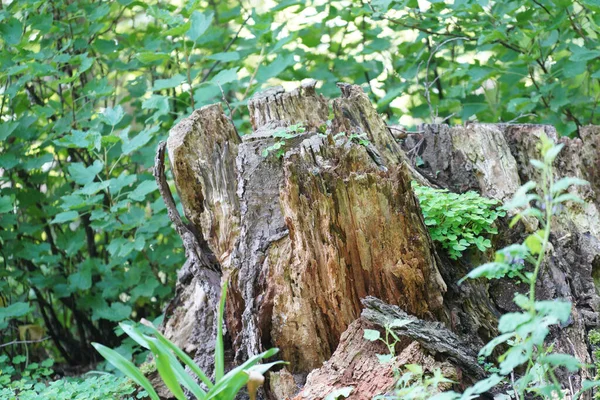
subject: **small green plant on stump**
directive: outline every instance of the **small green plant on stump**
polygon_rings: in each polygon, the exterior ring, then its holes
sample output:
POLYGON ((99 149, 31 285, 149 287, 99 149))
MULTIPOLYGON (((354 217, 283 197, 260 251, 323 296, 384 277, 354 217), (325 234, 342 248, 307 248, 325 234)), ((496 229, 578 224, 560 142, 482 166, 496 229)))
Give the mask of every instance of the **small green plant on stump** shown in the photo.
POLYGON ((273 133, 272 137, 276 139, 274 144, 266 148, 262 152, 262 156, 265 157, 274 152, 274 154, 277 158, 281 158, 285 154, 284 147, 287 140, 292 138, 296 136, 297 134, 304 133, 306 129, 302 124, 295 124, 289 126, 274 133, 273 133))
MULTIPOLYGON (((571 303, 563 300, 536 300, 536 284, 550 244, 550 236, 553 218, 566 201, 583 202, 577 196, 566 191, 571 185, 586 185, 588 182, 575 178, 567 177, 554 181, 553 163, 564 145, 557 145, 543 133, 539 146, 542 160, 530 160, 531 164, 539 171, 539 180, 528 182, 518 189, 512 200, 505 205, 507 210, 515 210, 516 214, 510 223, 511 227, 524 217, 532 217, 538 220, 540 229, 530 235, 521 243, 513 244, 496 252, 495 260, 480 266, 471 271, 463 280, 480 278, 497 279, 506 276, 518 278, 529 286, 529 294, 516 294, 514 300, 520 311, 504 314, 499 320, 498 329, 500 334, 481 349, 479 356, 487 359, 499 345, 507 344, 508 348, 498 359, 498 370, 487 380, 492 383, 509 382, 512 388, 511 395, 520 400, 530 396, 547 399, 564 398, 564 394, 555 372, 560 367, 574 373, 584 365, 572 355, 555 353, 552 346, 545 343, 551 326, 568 323, 571 311, 571 303)), ((577 399, 583 391, 600 384, 599 382, 585 381, 581 392, 570 394, 572 399, 577 399)))
POLYGON ((505 212, 498 200, 486 198, 472 191, 461 194, 454 193, 444 189, 436 189, 420 185, 413 181, 412 185, 421 207, 425 224, 428 228, 432 239, 440 243, 443 248, 447 250, 450 258, 458 259, 466 249, 474 245, 480 250, 484 251, 492 246, 488 236, 497 233, 494 223, 498 217, 505 217, 505 212))

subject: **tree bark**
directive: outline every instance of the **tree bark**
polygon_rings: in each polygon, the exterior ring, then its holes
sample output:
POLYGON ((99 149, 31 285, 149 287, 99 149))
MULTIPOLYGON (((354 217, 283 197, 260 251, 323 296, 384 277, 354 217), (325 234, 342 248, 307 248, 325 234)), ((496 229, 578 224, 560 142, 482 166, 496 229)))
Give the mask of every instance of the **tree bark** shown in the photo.
MULTIPOLYGON (((362 340, 362 328, 382 321, 382 314, 404 313, 420 320, 431 341, 408 331, 398 350, 408 349, 403 360, 435 358, 467 382, 483 374, 474 360, 478 349, 496 334, 497 319, 502 312, 511 310, 514 291, 526 291, 507 281, 456 283, 470 269, 494 255, 471 252, 461 261, 452 261, 431 241, 410 184, 412 180, 457 191, 475 190, 486 196, 506 201, 521 184, 536 177, 528 159, 537 157, 535 144, 541 130, 555 137, 553 127, 522 125, 427 126, 398 143, 359 86, 340 84, 341 97, 328 101, 316 93, 313 81, 289 93, 275 87, 258 95, 248 103, 253 132, 240 138, 218 104, 201 108, 171 131, 167 147, 177 189, 188 224, 171 217, 184 241, 188 261, 181 272, 176 297, 166 311, 165 332, 211 372, 215 316, 221 275, 229 279, 226 326, 235 363, 273 346, 281 349, 280 357, 290 365, 271 374, 265 398, 322 398, 340 387, 353 386, 351 398, 366 398, 387 391, 394 382, 389 369, 374 362, 380 349, 362 340), (285 140, 283 155, 261 153, 281 139, 281 131, 292 124, 304 124, 306 131, 285 140), (379 311, 378 319, 368 312, 361 319, 362 301, 370 295, 378 299, 364 300, 379 311), (352 134, 365 134, 368 142, 357 143, 352 134), (371 380, 379 372, 388 379, 371 380), (451 351, 459 345, 462 352, 451 351)), ((600 223, 598 214, 600 186, 600 128, 585 127, 581 139, 560 139, 566 146, 558 161, 557 174, 582 177, 593 183, 579 192, 588 202, 588 207, 572 206, 561 217, 552 235, 552 252, 539 283, 540 298, 566 298, 574 303, 573 323, 552 333, 558 350, 577 355, 584 362, 591 361, 586 332, 598 324, 597 312, 600 302, 592 277, 600 275, 600 223)), ((493 242, 496 249, 519 238, 524 232, 510 231, 500 222, 501 232, 493 242)), ((585 371, 570 380, 576 389, 590 373, 585 371)), ((534 221, 526 221, 526 230, 535 229, 534 221)), ((170 196, 163 182, 161 194, 170 196)))

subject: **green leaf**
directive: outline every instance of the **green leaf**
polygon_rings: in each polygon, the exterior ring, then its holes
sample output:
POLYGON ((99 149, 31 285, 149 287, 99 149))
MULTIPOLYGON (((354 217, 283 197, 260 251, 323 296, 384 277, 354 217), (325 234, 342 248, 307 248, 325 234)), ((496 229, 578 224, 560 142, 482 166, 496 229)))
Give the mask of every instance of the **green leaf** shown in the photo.
POLYGON ((559 193, 567 189, 572 185, 580 185, 578 186, 587 185, 590 183, 585 180, 573 177, 566 177, 557 181, 552 184, 552 193, 555 194, 559 193))
POLYGON ((553 204, 560 204, 569 201, 584 204, 584 201, 578 196, 572 193, 566 193, 558 196, 553 200, 553 204))
POLYGON ((0 196, 0 214, 7 213, 13 211, 13 200, 11 197, 7 196, 0 196))
POLYGON ((569 60, 577 63, 591 60, 596 59, 600 57, 600 50, 591 50, 584 47, 580 47, 573 44, 570 48, 573 53, 569 60))
POLYGON ((380 332, 376 330, 366 329, 364 329, 363 338, 369 341, 377 341, 379 338, 380 340, 380 332))
POLYGON ((0 37, 4 40, 6 44, 11 45, 16 45, 20 43, 23 30, 23 25, 17 18, 11 17, 5 20, 0 23, 0 37))
POLYGON ((567 368, 570 372, 575 372, 584 366, 578 359, 572 356, 567 354, 553 353, 554 354, 549 354, 539 357, 537 361, 540 363, 546 363, 551 365, 554 367, 563 367, 567 368))
POLYGON ((166 38, 168 36, 183 37, 185 34, 189 29, 191 25, 190 21, 187 22, 176 26, 163 32, 163 34, 166 38))
POLYGON ((294 60, 293 55, 288 55, 286 56, 281 56, 277 57, 274 61, 267 65, 260 68, 259 69, 256 75, 257 82, 264 82, 270 78, 279 76, 284 70, 294 64, 294 60))
POLYGON ((218 85, 223 85, 234 81, 237 80, 237 72, 239 68, 235 67, 230 69, 220 71, 218 74, 211 79, 211 82, 218 85))
POLYGON ((92 343, 95 349, 108 361, 127 376, 139 385, 145 390, 152 400, 161 400, 148 380, 138 368, 136 368, 134 364, 115 351, 107 347, 97 343, 92 343))
POLYGON ((144 52, 136 54, 136 57, 141 63, 148 64, 158 61, 166 61, 170 59, 170 55, 166 53, 158 52, 144 52))
POLYGON ((18 318, 26 315, 33 311, 33 307, 31 307, 29 303, 25 302, 17 302, 5 307, 0 307, 0 321, 13 318, 18 318))
POLYGON ((224 62, 236 61, 240 59, 240 56, 238 52, 224 52, 220 53, 217 53, 210 55, 205 58, 209 59, 224 62))
POLYGON ((190 28, 185 35, 191 40, 195 42, 204 34, 209 27, 212 21, 213 17, 213 13, 205 14, 197 10, 192 13, 190 20, 190 28))
POLYGON ((561 143, 553 146, 549 149, 548 149, 544 155, 544 162, 547 164, 551 164, 555 159, 564 146, 565 145, 561 143))
POLYGON ((584 380, 582 383, 582 389, 576 393, 573 397, 573 400, 578 400, 582 393, 589 390, 600 386, 600 380, 596 380, 592 381, 588 380, 584 380))
POLYGON ((188 389, 198 399, 202 399, 206 397, 206 392, 200 388, 200 387, 184 369, 168 347, 161 341, 157 339, 146 336, 146 337, 153 353, 157 353, 159 352, 167 358, 167 363, 171 368, 176 381, 188 389))
POLYGON ((548 37, 547 37, 540 42, 541 46, 546 47, 550 47, 554 45, 557 41, 559 37, 559 32, 555 29, 549 33, 548 37))
POLYGON ((538 231, 533 234, 530 235, 525 239, 524 243, 527 247, 530 253, 534 255, 538 254, 542 251, 543 243, 543 231, 538 231))
POLYGON ((249 374, 247 372, 251 370, 263 374, 275 365, 284 364, 284 362, 280 361, 264 364, 254 365, 263 358, 268 357, 267 355, 275 349, 271 349, 271 350, 260 355, 252 357, 244 363, 232 370, 219 381, 214 386, 207 395, 207 399, 219 398, 220 399, 233 399, 239 391, 248 381, 249 374))
POLYGON ((158 189, 157 185, 155 180, 145 180, 138 185, 135 190, 129 193, 128 198, 134 201, 143 201, 146 195, 155 191, 158 189))
POLYGON ((87 167, 82 163, 71 163, 68 168, 68 172, 75 182, 80 185, 86 185, 93 182, 96 176, 102 169, 104 165, 100 160, 95 160, 91 166, 87 167))
POLYGON ((130 317, 132 310, 131 306, 118 302, 113 302, 110 307, 104 307, 94 310, 95 317, 105 319, 111 321, 121 321, 126 319, 130 317))
POLYGON ((177 74, 172 77, 168 79, 159 79, 155 81, 152 90, 153 92, 167 89, 179 87, 180 85, 186 81, 185 75, 177 74))
POLYGON ((19 122, 2 122, 0 125, 0 141, 3 141, 7 139, 15 130, 19 125, 19 122))
POLYGON ((532 317, 530 313, 513 312, 502 315, 498 322, 498 330, 502 333, 509 333, 514 332, 517 328, 519 326, 530 321, 532 317))
POLYGON ((414 374, 414 375, 419 376, 423 375, 424 372, 422 367, 420 365, 416 364, 408 364, 404 366, 407 370, 414 374))
POLYGON ((546 165, 542 162, 538 160, 534 159, 531 159, 530 162, 535 168, 542 170, 546 169, 546 165))
POLYGON ((473 396, 487 392, 505 379, 504 377, 497 374, 493 374, 485 379, 479 381, 472 386, 466 389, 460 398, 462 400, 470 400, 479 396, 473 396))
POLYGON ((504 207, 506 210, 510 210, 527 206, 528 202, 527 193, 536 187, 537 183, 533 181, 529 181, 518 189, 513 196, 513 197, 509 202, 505 203, 504 207))
POLYGON ((95 131, 90 131, 72 130, 70 135, 66 135, 60 139, 54 141, 55 144, 66 147, 71 148, 83 148, 100 150, 102 137, 99 132, 95 131))
POLYGON ((77 211, 68 211, 57 214, 55 217, 51 222, 51 224, 55 224, 62 223, 74 220, 79 217, 79 215, 77 211))
POLYGON ((159 111, 152 116, 156 120, 160 115, 164 115, 168 113, 170 109, 169 102, 169 97, 165 96, 153 94, 150 98, 146 99, 142 104, 142 109, 155 109, 159 111))
POLYGON ((121 121, 124 116, 124 111, 121 105, 118 105, 114 108, 109 107, 105 108, 103 112, 98 115, 101 121, 110 126, 115 126, 121 121))
POLYGON ((401 328, 406 326, 414 322, 413 320, 409 319, 394 319, 388 326, 388 328, 401 328))
POLYGON ((376 354, 377 357, 379 362, 382 364, 384 364, 390 362, 393 358, 392 354, 376 354))
POLYGON ((137 175, 133 174, 130 175, 127 171, 124 171, 116 178, 111 179, 109 187, 113 194, 118 194, 123 188, 131 186, 137 179, 137 175))
POLYGON ((79 267, 78 272, 70 274, 68 278, 69 284, 69 288, 73 291, 80 290, 84 291, 90 289, 92 285, 92 265, 84 262, 79 267))
POLYGON ((547 300, 545 301, 536 301, 534 306, 537 311, 543 315, 552 316, 556 318, 563 323, 566 323, 569 319, 571 312, 572 304, 569 302, 557 300, 547 300))
POLYGON ((481 277, 485 277, 489 279, 498 279, 504 277, 511 269, 511 265, 501 262, 492 262, 490 263, 486 263, 477 267, 471 271, 463 278, 459 280, 459 284, 468 279, 476 279, 481 277))
POLYGON ((123 142, 122 147, 122 154, 126 155, 130 154, 143 146, 151 140, 154 134, 158 131, 159 127, 157 126, 153 126, 143 130, 137 135, 130 140, 127 137, 126 133, 121 136, 123 142))
POLYGON ((494 338, 483 347, 480 350, 478 356, 489 357, 497 346, 509 340, 516 335, 514 332, 510 332, 501 335, 494 338))
POLYGON ((86 184, 84 187, 72 193, 75 195, 85 195, 90 196, 102 190, 106 189, 110 185, 110 181, 105 181, 101 182, 94 182, 86 184))

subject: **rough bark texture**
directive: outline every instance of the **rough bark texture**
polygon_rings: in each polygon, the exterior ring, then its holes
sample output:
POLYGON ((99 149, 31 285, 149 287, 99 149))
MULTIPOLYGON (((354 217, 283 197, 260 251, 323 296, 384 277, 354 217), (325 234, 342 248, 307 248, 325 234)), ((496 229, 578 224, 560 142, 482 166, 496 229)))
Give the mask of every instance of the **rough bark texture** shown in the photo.
MULTIPOLYGON (((554 331, 551 339, 557 351, 574 355, 583 362, 592 362, 586 335, 589 330, 598 326, 599 296, 593 278, 600 261, 600 219, 598 211, 600 204, 600 185, 598 175, 600 128, 590 126, 581 128, 581 138, 574 139, 564 138, 558 139, 555 129, 551 126, 535 125, 476 124, 467 126, 450 127, 445 125, 424 126, 421 134, 409 137, 404 143, 405 150, 412 153, 414 162, 420 157, 418 170, 439 185, 457 192, 475 190, 487 196, 503 200, 509 197, 522 183, 539 178, 529 160, 539 158, 539 152, 536 147, 542 132, 565 146, 555 164, 556 179, 567 175, 588 180, 592 184, 575 190, 586 203, 585 205, 570 203, 555 221, 551 239, 552 248, 547 262, 543 267, 537 288, 538 299, 562 298, 573 303, 572 319, 568 326, 554 331)), ((445 303, 454 310, 455 328, 464 334, 476 327, 479 333, 481 319, 476 313, 462 313, 458 301, 475 297, 470 293, 462 293, 460 288, 450 284, 445 303)), ((490 282, 487 292, 495 310, 506 312, 516 310, 512 299, 515 292, 526 292, 526 288, 505 280, 490 282)), ((564 374, 563 379, 571 381, 575 388, 579 387, 582 378, 591 378, 591 373, 586 370, 570 379, 564 374)), ((500 247, 517 239, 505 230, 500 236, 496 247, 500 247)), ((446 282, 456 281, 457 275, 443 267, 442 272, 446 282)), ((536 229, 535 223, 526 223, 525 228, 530 231, 536 229)))
MULTIPOLYGON (((322 399, 337 388, 353 386, 351 398, 362 399, 387 391, 393 383, 390 366, 380 366, 375 355, 383 349, 362 339, 362 328, 401 315, 416 319, 398 350, 407 349, 404 359, 445 360, 444 368, 455 365, 465 379, 483 375, 475 360, 476 350, 496 334, 496 321, 501 312, 511 310, 514 291, 526 291, 508 282, 468 282, 457 286, 457 282, 469 269, 493 255, 472 253, 459 262, 452 262, 432 243, 410 184, 411 179, 461 192, 471 190, 506 201, 521 184, 536 177, 528 159, 537 157, 535 146, 540 131, 557 136, 551 127, 520 125, 475 125, 452 127, 431 124, 399 143, 358 86, 340 84, 341 97, 331 100, 334 118, 328 124, 329 102, 316 93, 312 82, 288 94, 278 87, 258 95, 248 103, 254 132, 240 139, 219 105, 205 106, 172 130, 168 144, 169 156, 188 225, 172 217, 186 245, 188 260, 182 271, 176 297, 167 311, 166 331, 210 371, 214 333, 214 315, 221 272, 231 280, 227 308, 227 328, 237 362, 270 347, 280 347, 280 357, 291 364, 272 374, 264 396, 275 398, 322 399), (290 124, 304 123, 307 131, 286 140, 283 157, 261 155, 275 141, 273 136, 290 124), (364 134, 370 142, 362 145, 348 139, 351 134, 364 134), (317 133, 327 125, 327 135, 317 133)), ((561 139, 566 147, 558 161, 557 174, 585 178, 593 184, 579 192, 589 203, 588 207, 571 206, 561 217, 552 236, 552 252, 539 283, 540 298, 566 298, 575 304, 571 325, 552 333, 558 349, 590 361, 585 332, 598 324, 597 314, 600 302, 592 277, 600 276, 599 165, 600 131, 596 126, 581 129, 581 139, 561 139)), ((501 222, 496 248, 517 239, 522 232, 509 232, 501 222)), ((587 371, 570 379, 576 389, 587 371)), ((526 230, 535 229, 534 221, 526 221, 526 230)))
MULTIPOLYGON (((293 400, 321 399, 341 388, 353 388, 349 397, 353 399, 370 400, 375 396, 386 392, 394 386, 396 377, 394 371, 407 364, 420 364, 429 375, 439 368, 448 379, 456 379, 458 371, 448 362, 440 362, 435 360, 418 342, 407 339, 402 341, 397 347, 401 350, 396 358, 387 363, 381 363, 376 354, 387 354, 388 348, 381 342, 371 342, 363 339, 363 329, 375 329, 379 327, 360 317, 351 324, 340 338, 340 343, 332 356, 322 367, 311 372, 308 376, 305 388, 293 400)), ((274 381, 270 385, 276 388, 278 382, 274 381)))
POLYGON ((467 372, 470 376, 482 379, 485 373, 477 361, 477 353, 465 342, 454 333, 448 329, 440 322, 424 321, 408 314, 398 307, 387 304, 374 297, 366 297, 362 302, 365 307, 362 313, 363 318, 380 326, 390 325, 395 319, 412 321, 407 325, 392 329, 400 336, 404 336, 417 341, 432 354, 441 354, 467 372))

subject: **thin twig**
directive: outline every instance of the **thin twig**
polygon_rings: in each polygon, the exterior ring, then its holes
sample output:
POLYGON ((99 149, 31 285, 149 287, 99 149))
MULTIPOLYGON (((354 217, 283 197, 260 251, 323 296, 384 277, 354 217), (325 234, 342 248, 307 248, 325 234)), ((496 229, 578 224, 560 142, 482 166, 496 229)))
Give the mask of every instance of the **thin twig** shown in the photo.
POLYGON ((523 118, 530 116, 536 116, 536 114, 532 113, 528 113, 524 114, 521 114, 515 118, 505 123, 510 124, 514 122, 515 122, 520 119, 523 118))
POLYGON ((386 126, 392 135, 393 136, 397 139, 405 139, 408 135, 415 134, 424 133, 424 131, 409 131, 403 128, 402 128, 395 126, 386 125, 386 126), (396 134, 391 131, 395 131, 400 132, 400 134, 396 134))
MULTIPOLYGON (((426 66, 425 83, 424 82, 425 92, 425 97, 427 101, 430 111, 430 117, 433 123, 437 118, 437 108, 434 114, 432 102, 431 104, 430 91, 431 87, 434 85, 441 75, 436 76, 436 78, 431 82, 429 82, 429 77, 430 65, 433 58, 438 51, 445 45, 453 41, 460 40, 468 40, 468 38, 463 36, 459 37, 453 37, 445 40, 436 46, 429 56, 426 66)), ((445 118, 445 120, 449 119, 452 115, 445 118)))
MULTIPOLYGON (((251 15, 248 15, 239 28, 235 35, 223 51, 223 52, 227 52, 229 49, 238 38, 242 30, 245 26, 248 20, 250 19, 251 15)), ((205 82, 213 71, 220 63, 221 61, 217 60, 211 67, 203 77, 201 80, 201 83, 205 82)))
POLYGON ((226 105, 230 113, 228 117, 238 136, 239 137, 240 136, 234 123, 233 120, 232 115, 233 117, 233 112, 230 105, 225 96, 225 94, 221 85, 219 84, 217 84, 222 94, 222 99, 226 105))
POLYGON ((515 381, 514 378, 514 371, 511 371, 511 386, 512 386, 516 397, 514 398, 517 400, 520 398, 518 391, 516 387, 515 381))
POLYGON ((50 339, 50 336, 48 336, 41 339, 35 340, 25 340, 21 341, 15 340, 14 341, 3 344, 0 345, 0 348, 16 344, 27 344, 43 342, 44 341, 50 339))

